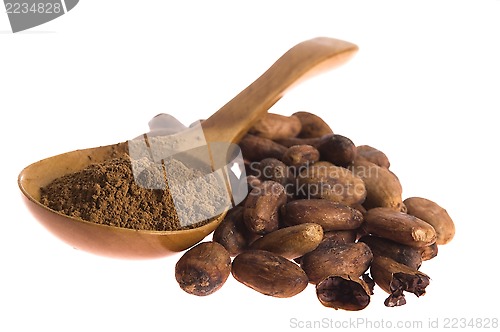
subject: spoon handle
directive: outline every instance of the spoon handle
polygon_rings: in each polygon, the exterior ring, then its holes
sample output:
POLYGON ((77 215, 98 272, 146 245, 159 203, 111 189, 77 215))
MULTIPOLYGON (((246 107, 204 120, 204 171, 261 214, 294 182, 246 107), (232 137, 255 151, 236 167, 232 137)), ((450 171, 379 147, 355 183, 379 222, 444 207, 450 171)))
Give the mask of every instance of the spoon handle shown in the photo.
POLYGON ((237 95, 209 118, 202 123, 202 125, 207 142, 228 142, 237 143, 243 136, 291 87, 312 76, 341 65, 346 62, 355 54, 358 49, 356 45, 345 41, 324 37, 318 37, 298 44, 289 50, 283 55, 265 72, 255 81, 237 95))

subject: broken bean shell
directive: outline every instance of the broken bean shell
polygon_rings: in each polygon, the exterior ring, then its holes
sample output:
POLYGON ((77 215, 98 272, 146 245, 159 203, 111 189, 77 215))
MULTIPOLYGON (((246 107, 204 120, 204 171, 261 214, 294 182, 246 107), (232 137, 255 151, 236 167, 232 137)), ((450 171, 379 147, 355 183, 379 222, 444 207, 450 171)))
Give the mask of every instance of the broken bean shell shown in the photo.
POLYGON ((349 311, 358 311, 367 307, 370 302, 371 291, 369 285, 363 280, 359 278, 351 278, 348 276, 337 276, 331 275, 316 284, 316 293, 319 300, 324 306, 336 309, 341 309, 349 311))

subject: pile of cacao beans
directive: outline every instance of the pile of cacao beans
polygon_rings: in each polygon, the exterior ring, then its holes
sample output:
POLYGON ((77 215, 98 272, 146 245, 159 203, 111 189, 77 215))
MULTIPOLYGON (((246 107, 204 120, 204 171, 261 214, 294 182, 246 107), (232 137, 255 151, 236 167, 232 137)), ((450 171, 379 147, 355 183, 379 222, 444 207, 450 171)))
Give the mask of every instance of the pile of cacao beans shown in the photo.
POLYGON ((299 112, 289 116, 270 113, 253 126, 239 144, 245 159, 249 193, 243 202, 228 212, 225 218, 214 232, 212 241, 203 242, 186 251, 176 265, 175 276, 181 288, 191 294, 202 296, 211 294, 221 288, 230 274, 241 283, 263 294, 276 297, 291 297, 301 292, 310 284, 315 285, 318 299, 326 307, 348 310, 361 310, 369 304, 375 284, 389 294, 384 303, 390 307, 406 304, 405 292, 423 296, 430 277, 419 271, 422 262, 436 257, 439 246, 447 243, 454 237, 455 225, 445 209, 425 198, 411 197, 403 200, 402 187, 398 178, 390 169, 389 159, 382 151, 366 145, 357 146, 348 138, 334 133, 326 122, 310 112, 299 112))

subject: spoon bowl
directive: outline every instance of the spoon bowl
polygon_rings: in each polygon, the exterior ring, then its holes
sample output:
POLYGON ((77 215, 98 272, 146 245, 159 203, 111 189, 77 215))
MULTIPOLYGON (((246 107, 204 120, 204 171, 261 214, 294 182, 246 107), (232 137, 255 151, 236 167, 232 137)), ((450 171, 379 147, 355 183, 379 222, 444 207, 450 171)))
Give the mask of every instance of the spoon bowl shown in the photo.
MULTIPOLYGON (((56 236, 75 248, 96 254, 110 257, 131 259, 160 257, 184 250, 201 241, 215 229, 223 219, 227 211, 213 218, 207 223, 199 227, 174 231, 158 231, 136 230, 98 224, 62 214, 47 207, 40 202, 41 188, 47 185, 57 178, 83 169, 91 164, 102 162, 125 155, 128 151, 127 142, 117 144, 73 151, 38 161, 25 168, 19 175, 18 183, 27 206, 37 220, 56 236)), ((353 56, 357 50, 357 45, 336 39, 320 37, 297 44, 276 61, 264 74, 201 124, 205 138, 207 143, 228 142, 237 144, 243 136, 289 89, 310 76, 341 65, 353 56)))
POLYGON ((83 169, 93 163, 97 163, 122 156, 127 152, 127 143, 118 144, 74 151, 62 154, 39 161, 29 166, 22 171, 19 177, 19 185, 24 197, 26 204, 36 219, 52 233, 73 247, 99 255, 121 258, 150 258, 159 257, 183 250, 200 241, 214 230, 224 217, 225 213, 214 218, 208 223, 197 228, 175 231, 157 231, 135 230, 99 224, 68 216, 48 208, 40 202, 40 188, 47 185, 57 178, 83 169))

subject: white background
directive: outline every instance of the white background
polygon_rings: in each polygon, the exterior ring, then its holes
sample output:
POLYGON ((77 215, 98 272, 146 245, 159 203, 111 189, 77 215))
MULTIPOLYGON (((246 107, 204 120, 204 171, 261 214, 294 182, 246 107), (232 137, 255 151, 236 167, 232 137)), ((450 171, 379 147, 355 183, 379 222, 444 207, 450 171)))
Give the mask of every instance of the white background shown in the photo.
POLYGON ((374 324, 418 321, 427 326, 429 319, 443 325, 446 318, 500 318, 497 307, 498 285, 495 269, 498 262, 498 123, 494 114, 500 110, 500 0, 442 1, 245 1, 188 1, 178 2, 106 0, 102 1, 82 0, 71 12, 51 22, 22 33, 11 34, 6 14, 0 13, 0 81, 1 139, 0 294, 0 331, 161 331, 207 329, 257 331, 294 329, 293 321, 334 320, 325 329, 360 319, 370 320, 374 324), (130 139, 147 130, 147 121, 160 112, 170 113, 186 124, 209 116, 266 70, 279 56, 296 43, 319 35, 352 41, 361 49, 348 64, 302 84, 277 103, 272 111, 283 114, 306 110, 322 116, 336 132, 351 138, 357 144, 370 144, 389 154, 392 168, 403 184, 405 197, 417 195, 430 198, 446 208, 456 222, 457 234, 453 242, 441 248, 438 256, 420 268, 432 277, 427 295, 418 299, 409 293, 407 306, 387 309, 382 303, 386 296, 378 287, 367 310, 352 313, 325 308, 317 301, 312 284, 298 296, 288 299, 271 298, 251 290, 230 277, 222 289, 205 299, 189 295, 179 289, 172 273, 180 254, 161 259, 141 261, 113 260, 78 251, 52 236, 32 217, 23 204, 16 180, 22 168, 40 159, 71 150, 114 143, 130 139))

